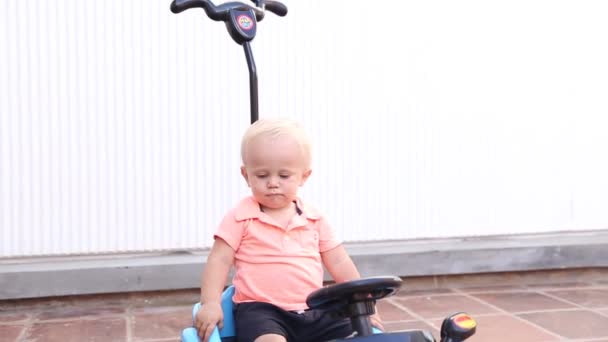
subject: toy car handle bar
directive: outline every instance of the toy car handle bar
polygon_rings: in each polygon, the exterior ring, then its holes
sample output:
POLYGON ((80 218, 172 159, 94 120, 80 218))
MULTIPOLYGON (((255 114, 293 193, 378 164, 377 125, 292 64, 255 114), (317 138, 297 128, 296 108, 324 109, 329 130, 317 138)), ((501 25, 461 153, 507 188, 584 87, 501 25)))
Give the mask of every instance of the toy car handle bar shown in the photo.
POLYGON ((188 9, 199 7, 204 9, 208 17, 215 21, 221 21, 225 22, 228 31, 232 38, 239 44, 243 45, 248 66, 249 71, 250 93, 251 124, 258 120, 258 100, 257 73, 252 51, 249 43, 255 36, 256 32, 257 22, 263 20, 266 9, 280 16, 285 16, 288 11, 286 6, 279 1, 271 0, 252 0, 256 6, 252 6, 239 2, 229 2, 218 5, 213 4, 210 0, 173 0, 171 4, 170 8, 173 13, 180 13, 188 9))
POLYGON ((210 19, 217 21, 227 21, 229 18, 229 11, 232 9, 242 10, 244 11, 250 9, 254 11, 258 22, 264 18, 264 9, 268 10, 279 16, 285 16, 288 11, 285 5, 277 1, 271 0, 259 1, 254 1, 261 9, 238 2, 231 2, 215 5, 210 0, 174 0, 171 5, 171 11, 174 13, 179 13, 185 10, 198 7, 203 8, 210 19))
POLYGON ((282 17, 286 15, 288 11, 287 7, 282 3, 278 1, 272 0, 252 0, 256 5, 256 6, 270 11, 277 15, 282 17))

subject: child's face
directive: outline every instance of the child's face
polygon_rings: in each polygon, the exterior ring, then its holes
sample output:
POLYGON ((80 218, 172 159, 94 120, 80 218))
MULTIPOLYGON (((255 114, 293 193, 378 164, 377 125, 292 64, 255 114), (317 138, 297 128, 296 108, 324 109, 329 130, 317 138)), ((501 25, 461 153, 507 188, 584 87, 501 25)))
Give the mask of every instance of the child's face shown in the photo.
POLYGON ((308 167, 304 153, 294 138, 287 136, 280 136, 275 138, 265 137, 258 137, 248 144, 245 151, 245 165, 241 167, 241 173, 252 190, 253 195, 263 208, 278 209, 287 207, 296 199, 298 188, 304 184, 311 172, 308 167))

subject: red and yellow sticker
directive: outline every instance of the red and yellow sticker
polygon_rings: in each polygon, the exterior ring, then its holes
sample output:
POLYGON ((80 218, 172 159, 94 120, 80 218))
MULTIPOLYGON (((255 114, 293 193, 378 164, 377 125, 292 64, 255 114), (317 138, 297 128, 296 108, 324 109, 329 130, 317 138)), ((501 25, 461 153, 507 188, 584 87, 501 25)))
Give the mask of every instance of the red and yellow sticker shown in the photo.
POLYGON ((466 314, 462 313, 456 315, 452 317, 453 322, 459 327, 465 329, 471 329, 476 327, 476 322, 473 318, 466 314))

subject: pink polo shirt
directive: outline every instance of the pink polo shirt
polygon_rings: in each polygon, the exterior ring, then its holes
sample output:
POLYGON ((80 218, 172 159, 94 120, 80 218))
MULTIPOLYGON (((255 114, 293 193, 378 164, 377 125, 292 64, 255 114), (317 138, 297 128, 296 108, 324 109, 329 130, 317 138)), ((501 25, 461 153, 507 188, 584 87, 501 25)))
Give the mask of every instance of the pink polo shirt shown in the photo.
POLYGON ((235 303, 258 301, 271 303, 286 310, 303 310, 307 308, 305 301, 309 293, 323 286, 323 267, 320 253, 335 248, 341 243, 335 236, 333 231, 325 219, 315 210, 305 205, 298 199, 297 204, 300 214, 295 216, 286 229, 276 224, 272 218, 260 210, 260 206, 253 197, 247 197, 226 214, 215 235, 225 241, 235 252, 235 275, 232 281, 235 286, 235 294, 233 298, 235 303))

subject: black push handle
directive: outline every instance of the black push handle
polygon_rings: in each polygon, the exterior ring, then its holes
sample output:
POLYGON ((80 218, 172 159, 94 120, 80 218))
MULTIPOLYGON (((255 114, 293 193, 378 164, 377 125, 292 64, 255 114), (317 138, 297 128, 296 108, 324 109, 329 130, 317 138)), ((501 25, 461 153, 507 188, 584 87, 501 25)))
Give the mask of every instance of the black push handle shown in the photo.
POLYGON ((282 17, 286 15, 288 12, 286 5, 276 0, 250 0, 255 3, 256 7, 269 10, 270 11, 277 15, 282 17))
POLYGON ((272 0, 264 0, 265 8, 266 9, 281 17, 285 16, 288 12, 287 6, 278 1, 272 0))
POLYGON ((230 18, 230 10, 239 10, 243 11, 252 10, 255 14, 258 22, 264 18, 264 11, 240 2, 227 2, 217 6, 208 0, 173 0, 171 4, 170 8, 173 13, 179 13, 191 8, 199 7, 204 9, 209 18, 216 21, 228 21, 230 18))

